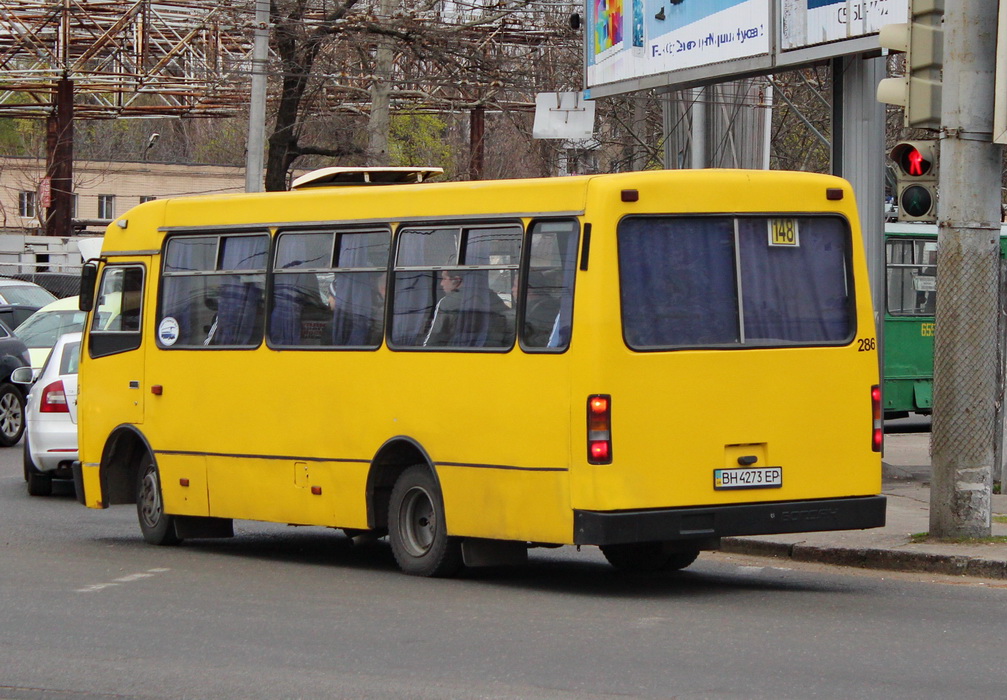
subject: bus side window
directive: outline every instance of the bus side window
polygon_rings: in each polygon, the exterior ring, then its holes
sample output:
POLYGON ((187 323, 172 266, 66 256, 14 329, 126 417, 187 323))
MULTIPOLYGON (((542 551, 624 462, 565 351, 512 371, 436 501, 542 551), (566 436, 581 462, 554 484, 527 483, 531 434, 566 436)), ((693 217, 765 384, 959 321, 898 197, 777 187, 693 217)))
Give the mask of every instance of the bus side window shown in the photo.
POLYGON ((528 258, 525 263, 525 278, 524 293, 521 299, 521 346, 527 350, 540 351, 562 350, 569 346, 573 306, 573 290, 577 264, 578 230, 576 221, 537 221, 532 225, 528 258))
POLYGON ((141 343, 144 278, 144 269, 139 266, 119 266, 107 265, 103 270, 98 292, 98 307, 101 313, 96 309, 93 315, 89 338, 90 353, 93 358, 138 349, 141 343))
POLYGON ((511 281, 519 266, 522 232, 520 224, 404 229, 399 235, 394 284, 392 344, 402 347, 508 349, 514 344, 515 317, 511 295, 511 281))
POLYGON ((256 234, 177 236, 167 240, 164 256, 158 320, 158 342, 161 347, 198 347, 216 345, 255 347, 260 343, 264 324, 264 303, 265 273, 269 243, 268 234, 256 234))
POLYGON ((334 234, 330 231, 314 232, 282 232, 277 238, 275 258, 273 266, 273 281, 268 333, 270 344, 274 346, 317 346, 325 343, 324 332, 329 314, 322 292, 322 280, 332 276, 328 271, 332 264, 334 234))

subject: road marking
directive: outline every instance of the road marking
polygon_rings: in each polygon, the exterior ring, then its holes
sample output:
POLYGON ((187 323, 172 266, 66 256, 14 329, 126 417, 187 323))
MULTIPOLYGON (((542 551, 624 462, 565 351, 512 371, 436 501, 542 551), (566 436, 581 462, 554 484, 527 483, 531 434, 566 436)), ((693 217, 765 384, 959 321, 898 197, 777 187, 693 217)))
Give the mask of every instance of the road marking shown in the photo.
POLYGON ((75 590, 75 592, 82 593, 90 593, 99 591, 125 583, 129 583, 154 577, 158 574, 164 573, 171 570, 168 568, 154 568, 146 571, 127 575, 114 579, 110 582, 92 584, 75 590))

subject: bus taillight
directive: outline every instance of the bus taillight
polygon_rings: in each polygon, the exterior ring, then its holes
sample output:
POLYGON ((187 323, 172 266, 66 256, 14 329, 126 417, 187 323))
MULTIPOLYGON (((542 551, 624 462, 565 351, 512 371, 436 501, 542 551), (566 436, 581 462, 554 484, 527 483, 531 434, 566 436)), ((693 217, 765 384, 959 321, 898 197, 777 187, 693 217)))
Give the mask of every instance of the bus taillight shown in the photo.
POLYGON ((588 427, 588 463, 597 465, 608 464, 612 463, 611 422, 611 397, 607 395, 591 395, 588 399, 587 409, 588 427))
POLYGON ((871 389, 872 419, 872 450, 879 453, 882 449, 883 439, 883 425, 881 405, 881 387, 875 384, 871 389))
POLYGON ((65 413, 69 412, 64 386, 62 380, 58 380, 44 387, 42 392, 39 411, 43 413, 65 413))

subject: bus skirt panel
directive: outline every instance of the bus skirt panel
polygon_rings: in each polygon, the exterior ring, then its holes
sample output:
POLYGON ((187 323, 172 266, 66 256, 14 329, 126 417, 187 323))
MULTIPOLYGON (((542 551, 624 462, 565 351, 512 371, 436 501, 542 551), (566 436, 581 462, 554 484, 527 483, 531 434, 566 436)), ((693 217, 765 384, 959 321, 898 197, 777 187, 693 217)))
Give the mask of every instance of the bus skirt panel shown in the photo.
POLYGON ((697 540, 718 537, 865 529, 885 526, 886 496, 872 496, 683 508, 607 512, 574 510, 574 543, 580 545, 602 545, 652 541, 697 540))

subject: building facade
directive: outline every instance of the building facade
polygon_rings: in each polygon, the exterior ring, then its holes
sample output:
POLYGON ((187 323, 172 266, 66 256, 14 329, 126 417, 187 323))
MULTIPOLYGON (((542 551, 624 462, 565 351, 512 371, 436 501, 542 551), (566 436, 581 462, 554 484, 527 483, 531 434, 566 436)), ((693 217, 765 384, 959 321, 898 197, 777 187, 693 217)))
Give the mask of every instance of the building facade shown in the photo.
POLYGON ((75 161, 74 166, 73 235, 67 238, 44 236, 45 163, 43 159, 0 156, 0 275, 28 271, 72 271, 79 267, 81 260, 75 238, 100 236, 111 221, 138 204, 151 199, 208 194, 244 192, 244 168, 235 166, 185 165, 144 162, 75 161))

